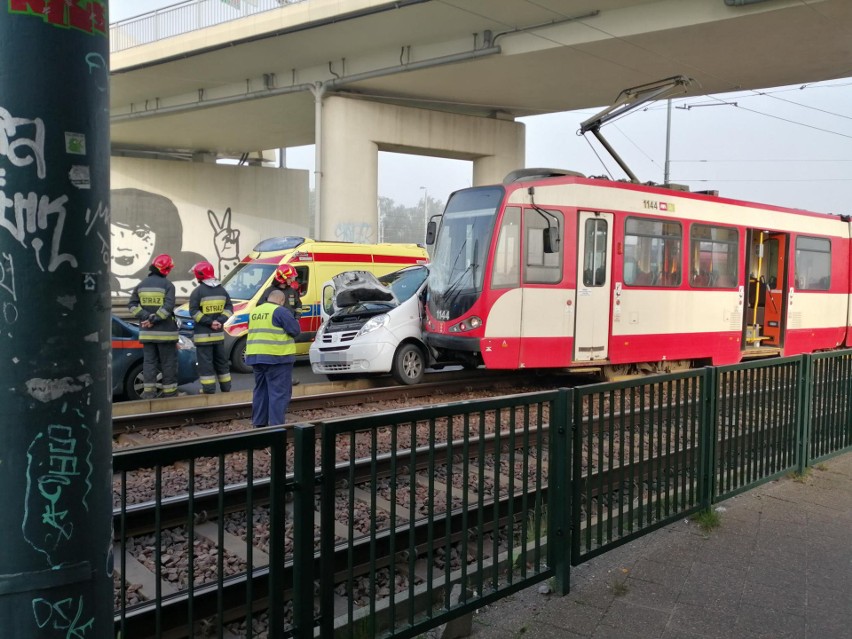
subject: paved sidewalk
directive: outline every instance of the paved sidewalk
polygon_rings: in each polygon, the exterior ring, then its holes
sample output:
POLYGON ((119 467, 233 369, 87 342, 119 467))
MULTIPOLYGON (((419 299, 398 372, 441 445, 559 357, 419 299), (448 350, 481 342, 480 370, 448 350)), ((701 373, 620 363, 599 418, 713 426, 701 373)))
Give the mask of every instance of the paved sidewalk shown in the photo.
POLYGON ((804 480, 786 478, 769 483, 721 503, 721 526, 706 534, 693 521, 680 521, 573 569, 569 596, 541 595, 537 585, 479 611, 473 618, 473 636, 482 639, 520 638, 667 639, 852 639, 852 452, 818 464, 804 480))

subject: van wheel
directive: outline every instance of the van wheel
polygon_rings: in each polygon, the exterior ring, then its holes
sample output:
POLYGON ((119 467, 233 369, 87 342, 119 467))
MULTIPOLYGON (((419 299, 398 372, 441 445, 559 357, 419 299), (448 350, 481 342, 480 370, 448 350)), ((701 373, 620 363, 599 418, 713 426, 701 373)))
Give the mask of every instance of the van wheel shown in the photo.
POLYGON ((419 383, 422 379, 426 365, 425 357, 421 349, 413 344, 405 344, 398 349, 395 354, 391 373, 395 380, 402 384, 409 385, 419 383))
POLYGON ((236 341, 231 353, 231 367, 234 372, 246 374, 253 372, 253 368, 245 362, 246 338, 244 337, 236 341))

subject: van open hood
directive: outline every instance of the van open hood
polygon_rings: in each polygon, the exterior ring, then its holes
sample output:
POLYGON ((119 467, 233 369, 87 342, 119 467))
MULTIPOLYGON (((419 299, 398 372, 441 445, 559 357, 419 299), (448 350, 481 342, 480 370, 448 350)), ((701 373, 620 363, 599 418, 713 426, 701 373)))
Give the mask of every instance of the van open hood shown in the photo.
POLYGON ((335 294, 333 302, 334 312, 366 302, 379 302, 386 310, 397 306, 399 302, 391 289, 381 283, 372 273, 365 271, 347 271, 332 278, 335 290, 335 294))

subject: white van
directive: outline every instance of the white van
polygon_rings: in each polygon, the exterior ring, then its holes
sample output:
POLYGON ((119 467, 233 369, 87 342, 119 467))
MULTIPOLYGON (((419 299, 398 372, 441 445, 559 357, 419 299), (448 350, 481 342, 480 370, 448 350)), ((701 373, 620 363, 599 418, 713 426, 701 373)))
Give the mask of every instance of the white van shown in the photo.
POLYGON ((429 351, 422 336, 423 307, 428 270, 427 266, 415 265, 378 277, 366 271, 350 271, 337 275, 323 286, 322 309, 324 320, 308 352, 314 374, 324 374, 331 380, 352 376, 390 372, 396 380, 403 384, 415 384, 420 382, 430 362, 429 351))

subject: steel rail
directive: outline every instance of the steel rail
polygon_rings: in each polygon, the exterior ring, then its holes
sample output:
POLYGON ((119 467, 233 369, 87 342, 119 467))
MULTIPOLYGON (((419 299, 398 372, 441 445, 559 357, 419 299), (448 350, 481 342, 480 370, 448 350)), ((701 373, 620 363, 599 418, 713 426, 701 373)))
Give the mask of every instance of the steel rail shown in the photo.
MULTIPOLYGON (((407 399, 500 387, 507 384, 518 384, 527 378, 516 372, 511 373, 477 371, 442 374, 443 380, 408 386, 387 386, 385 380, 376 380, 376 385, 366 389, 344 390, 328 392, 326 384, 307 385, 319 387, 316 391, 306 389, 305 394, 292 397, 288 411, 293 412, 324 409, 400 399, 407 399)), ((251 418, 251 400, 221 404, 195 405, 199 400, 194 396, 169 401, 169 405, 178 407, 160 411, 143 411, 113 416, 113 437, 145 429, 150 430, 188 426, 228 420, 251 418)), ((148 402, 141 402, 140 406, 149 406, 148 402)))

